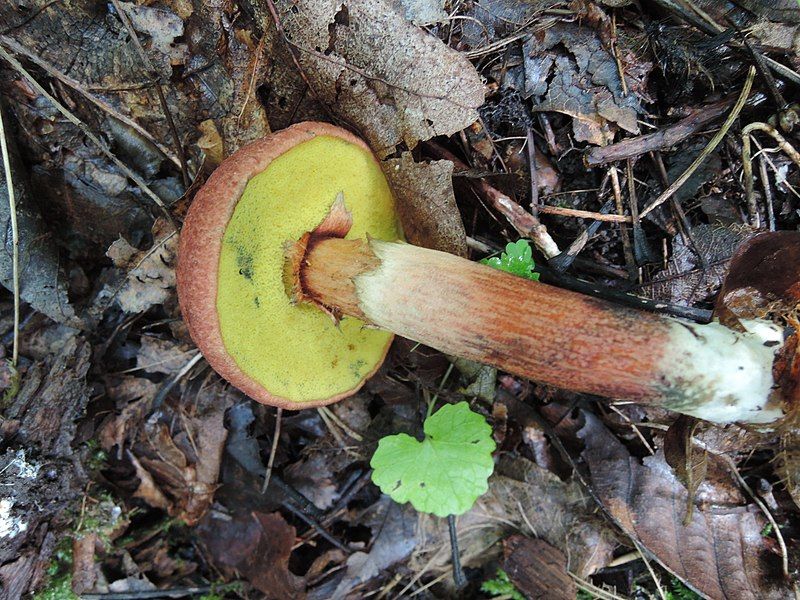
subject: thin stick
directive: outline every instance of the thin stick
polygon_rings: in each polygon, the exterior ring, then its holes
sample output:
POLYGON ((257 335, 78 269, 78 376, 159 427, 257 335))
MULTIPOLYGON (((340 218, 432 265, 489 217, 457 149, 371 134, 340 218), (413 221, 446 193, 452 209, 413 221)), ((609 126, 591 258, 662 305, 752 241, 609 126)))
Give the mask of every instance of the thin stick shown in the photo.
POLYGON ((5 60, 25 78, 37 92, 51 102, 56 109, 70 122, 81 129, 84 135, 110 160, 148 196, 152 199, 157 206, 162 210, 166 218, 174 229, 178 229, 174 220, 160 197, 134 172, 111 152, 97 136, 89 130, 88 126, 65 107, 42 87, 29 72, 12 56, 0 45, 0 56, 5 60))
POLYGON ((664 600, 668 600, 661 584, 660 580, 653 569, 648 559, 645 554, 644 549, 640 545, 635 539, 631 537, 631 540, 636 548, 639 552, 655 584, 660 597, 664 600))
POLYGON ((122 8, 118 0, 112 0, 112 3, 119 17, 132 39, 135 48, 144 66, 148 73, 155 81, 154 85, 169 129, 172 135, 180 163, 180 167, 184 186, 188 189, 191 183, 188 171, 184 148, 167 103, 161 84, 158 80, 158 75, 156 71, 144 50, 126 12, 122 8))
POLYGON ((0 107, 0 146, 2 154, 8 197, 12 234, 12 276, 14 312, 12 366, 16 368, 18 357, 19 345, 20 299, 19 272, 18 263, 19 252, 18 229, 16 209, 16 202, 13 184, 11 167, 2 112, 2 107, 0 107))
POLYGON ((337 425, 349 436, 359 442, 363 442, 363 436, 351 428, 344 422, 331 410, 327 406, 319 407, 319 411, 323 412, 331 421, 337 425))
MULTIPOLYGON (((629 280, 634 281, 637 279, 637 269, 629 232, 624 223, 620 223, 619 227, 629 280)), ((624 215, 624 209, 622 201, 621 187, 619 181, 617 167, 612 165, 609 170, 610 178, 616 207, 618 215, 624 215)))
MULTIPOLYGON (((527 211, 505 194, 494 188, 482 179, 470 179, 469 182, 477 194, 505 217, 521 236, 530 238, 542 254, 548 259, 561 253, 558 246, 547 231, 546 227, 540 222, 538 218, 527 211)), ((470 168, 448 150, 434 143, 428 143, 426 146, 435 158, 450 160, 458 170, 466 170, 470 168)))
POLYGON ((750 67, 746 80, 741 93, 723 125, 689 167, 641 213, 640 217, 643 218, 653 210, 672 197, 677 190, 681 188, 697 169, 716 148, 727 133, 743 108, 751 90, 756 71, 754 67, 750 67))
POLYGON ((261 492, 262 494, 266 493, 271 477, 280 434, 282 415, 283 409, 278 406, 276 413, 276 423, 269 457, 261 492))
POLYGON ((461 565, 458 545, 456 525, 455 520, 455 516, 451 514, 447 516, 448 521, 450 542, 451 546, 453 575, 456 587, 459 590, 465 587, 467 582, 461 565))
POLYGON ((775 219, 772 192, 768 176, 766 159, 764 155, 760 153, 759 158, 759 173, 764 193, 767 212, 768 229, 771 231, 775 231, 775 219))
POLYGON ((538 205, 538 211, 545 214, 549 214, 570 217, 590 219, 603 222, 628 223, 632 223, 632 219, 629 215, 613 214, 608 214, 600 212, 596 212, 577 209, 545 205, 538 205))
POLYGON ((743 133, 742 146, 742 167, 743 171, 742 175, 745 189, 745 198, 750 224, 756 229, 760 228, 760 218, 754 192, 754 182, 751 157, 751 136, 743 133))
POLYGON ((754 122, 744 127, 741 135, 749 137, 753 131, 757 130, 768 134, 777 142, 780 149, 800 168, 800 153, 773 127, 767 123, 759 122, 754 122))
POLYGON ((536 167, 535 153, 536 149, 532 129, 528 126, 526 136, 528 161, 529 165, 530 179, 530 206, 531 214, 538 216, 539 201, 538 194, 538 177, 536 167))

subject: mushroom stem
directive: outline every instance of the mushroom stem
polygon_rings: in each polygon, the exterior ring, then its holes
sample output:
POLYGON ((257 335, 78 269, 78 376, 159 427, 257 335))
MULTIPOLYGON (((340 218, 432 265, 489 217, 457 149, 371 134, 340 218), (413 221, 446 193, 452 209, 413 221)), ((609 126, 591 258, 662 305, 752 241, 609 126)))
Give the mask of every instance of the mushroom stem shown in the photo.
POLYGON ((744 332, 735 331, 716 322, 702 325, 616 306, 608 302, 519 277, 445 253, 400 243, 329 238, 317 239, 307 247, 298 274, 303 300, 320 305, 333 314, 346 314, 452 355, 486 363, 510 373, 573 391, 652 404, 711 421, 769 423, 783 416, 781 399, 774 389, 773 366, 784 343, 782 329, 766 321, 743 321, 744 332))

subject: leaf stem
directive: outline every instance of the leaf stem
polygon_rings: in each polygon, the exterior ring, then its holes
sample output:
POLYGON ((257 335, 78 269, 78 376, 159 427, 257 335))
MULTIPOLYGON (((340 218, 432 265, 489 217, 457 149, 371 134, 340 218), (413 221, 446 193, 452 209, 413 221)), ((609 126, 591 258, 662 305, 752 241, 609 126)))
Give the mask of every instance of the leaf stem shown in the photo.
POLYGON ((454 367, 454 363, 450 363, 440 383, 437 391, 428 403, 426 419, 431 417, 436 402, 454 367))
POLYGON ((447 516, 448 522, 450 539, 452 556, 452 562, 453 574, 456 587, 459 590, 466 586, 467 581, 462 568, 460 560, 460 555, 458 546, 456 525, 455 520, 455 516, 451 514, 447 516))

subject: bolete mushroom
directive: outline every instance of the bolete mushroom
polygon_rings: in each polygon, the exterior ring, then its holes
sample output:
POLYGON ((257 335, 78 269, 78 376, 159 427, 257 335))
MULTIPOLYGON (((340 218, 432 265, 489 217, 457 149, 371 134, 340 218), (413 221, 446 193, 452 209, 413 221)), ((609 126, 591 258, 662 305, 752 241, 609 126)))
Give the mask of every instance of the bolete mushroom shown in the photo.
POLYGON ((357 319, 345 319, 335 328, 329 317, 311 305, 295 305, 286 294, 283 280, 285 247, 319 225, 329 211, 336 195, 343 194, 354 221, 349 237, 371 236, 377 239, 398 240, 402 235, 394 210, 393 196, 378 163, 365 143, 343 129, 323 123, 300 123, 247 145, 224 161, 196 194, 181 232, 177 278, 180 305, 191 335, 210 365, 224 378, 258 402, 294 410, 331 403, 353 394, 382 363, 394 335, 374 328, 365 328, 357 319))
POLYGON ((711 421, 765 423, 779 419, 798 382, 782 377, 793 361, 786 358, 783 328, 763 320, 742 321, 738 332, 717 322, 699 324, 620 307, 601 300, 515 276, 452 255, 404 243, 394 215, 393 197, 376 160, 363 142, 342 129, 319 123, 300 123, 247 146, 224 161, 195 198, 182 230, 178 270, 178 288, 181 306, 193 338, 210 363, 226 379, 260 402, 291 409, 328 404, 354 393, 381 364, 394 333, 451 354, 489 364, 511 373, 574 391, 653 404, 711 421))

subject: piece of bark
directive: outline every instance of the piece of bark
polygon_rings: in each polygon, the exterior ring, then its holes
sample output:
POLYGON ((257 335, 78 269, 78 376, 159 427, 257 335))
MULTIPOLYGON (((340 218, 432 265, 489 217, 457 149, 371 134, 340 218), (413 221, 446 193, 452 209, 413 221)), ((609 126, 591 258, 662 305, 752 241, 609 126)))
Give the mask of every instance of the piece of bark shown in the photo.
POLYGON ((628 138, 617 143, 604 146, 591 148, 585 156, 584 161, 588 167, 594 167, 607 163, 636 157, 646 153, 671 147, 685 139, 694 133, 705 124, 722 115, 732 103, 733 99, 729 98, 704 106, 694 109, 688 116, 674 124, 658 131, 637 137, 628 138))
POLYGON ((574 582, 567 571, 567 559, 563 552, 541 539, 534 539, 516 533, 504 541, 504 558, 503 569, 517 588, 530 599, 573 600, 578 593, 574 582))

